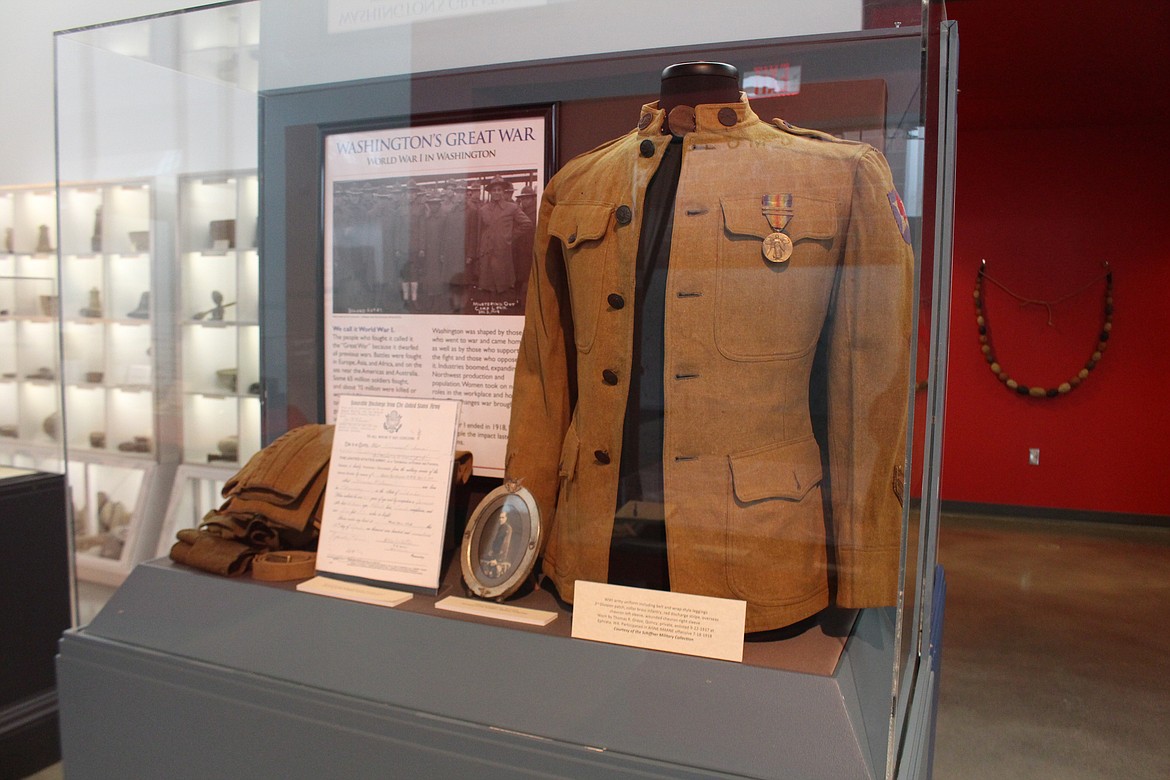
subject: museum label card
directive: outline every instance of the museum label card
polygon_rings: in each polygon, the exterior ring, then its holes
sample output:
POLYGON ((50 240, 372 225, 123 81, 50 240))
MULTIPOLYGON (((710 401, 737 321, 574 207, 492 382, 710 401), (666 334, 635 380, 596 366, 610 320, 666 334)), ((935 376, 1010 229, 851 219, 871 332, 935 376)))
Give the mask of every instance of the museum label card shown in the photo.
POLYGON ((317 573, 342 579, 354 578, 374 584, 398 585, 431 590, 438 589, 442 548, 452 477, 452 468, 459 408, 458 401, 344 395, 340 400, 326 490, 317 561, 317 573))
POLYGON ((539 626, 546 626, 558 617, 556 612, 515 606, 460 597, 450 596, 435 602, 436 608, 475 616, 539 626))
POLYGON ((575 583, 572 637, 623 645, 738 662, 742 661, 747 602, 742 601, 628 587, 579 580, 575 583))
POLYGON ((411 593, 320 576, 296 584, 297 591, 381 606, 393 607, 404 603, 413 597, 411 593))

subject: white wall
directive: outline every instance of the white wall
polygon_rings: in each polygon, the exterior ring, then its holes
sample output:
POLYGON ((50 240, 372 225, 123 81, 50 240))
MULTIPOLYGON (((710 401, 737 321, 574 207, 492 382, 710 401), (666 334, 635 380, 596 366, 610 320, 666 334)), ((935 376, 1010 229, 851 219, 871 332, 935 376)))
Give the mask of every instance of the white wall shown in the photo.
MULTIPOLYGON (((707 0, 359 0, 264 0, 261 5, 263 31, 261 88, 275 88, 497 62, 694 43, 811 34, 859 28, 862 0, 763 0, 758 2, 707 0), (410 25, 346 25, 341 17, 351 8, 455 8, 478 10, 427 20, 425 12, 410 25)), ((182 9, 200 4, 189 0, 0 0, 0 185, 48 183, 54 180, 54 32, 182 9)))
POLYGON ((850 31, 862 27, 862 0, 283 0, 261 3, 261 89, 273 89, 398 74, 599 53, 850 31))
POLYGON ((68 29, 175 10, 191 5, 181 0, 0 0, 0 185, 50 183, 54 180, 54 31, 68 29))

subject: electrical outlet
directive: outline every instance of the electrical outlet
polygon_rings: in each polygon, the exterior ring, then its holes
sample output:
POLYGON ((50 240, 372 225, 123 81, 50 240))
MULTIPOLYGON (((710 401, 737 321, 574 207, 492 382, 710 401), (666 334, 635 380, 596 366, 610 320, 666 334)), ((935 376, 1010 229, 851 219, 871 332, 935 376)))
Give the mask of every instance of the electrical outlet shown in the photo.
POLYGON ((1028 461, 1029 465, 1036 466, 1040 464, 1040 448, 1029 448, 1028 453, 1028 461))

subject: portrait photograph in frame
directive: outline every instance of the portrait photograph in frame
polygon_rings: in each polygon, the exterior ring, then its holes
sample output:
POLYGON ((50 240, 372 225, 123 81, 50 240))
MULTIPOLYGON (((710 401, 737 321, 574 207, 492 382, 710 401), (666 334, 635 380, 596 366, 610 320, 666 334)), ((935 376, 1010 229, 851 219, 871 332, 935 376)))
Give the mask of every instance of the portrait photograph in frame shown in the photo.
POLYGON ((540 513, 531 492, 510 480, 485 496, 467 523, 460 551, 460 560, 465 583, 473 594, 485 599, 502 600, 518 590, 531 575, 540 545, 540 513))
POLYGON ((322 134, 322 193, 324 310, 325 410, 327 421, 333 421, 338 397, 345 394, 386 395, 459 400, 463 406, 458 448, 474 453, 475 474, 502 477, 513 368, 521 334, 539 200, 553 169, 554 104, 399 118, 333 128, 322 134))

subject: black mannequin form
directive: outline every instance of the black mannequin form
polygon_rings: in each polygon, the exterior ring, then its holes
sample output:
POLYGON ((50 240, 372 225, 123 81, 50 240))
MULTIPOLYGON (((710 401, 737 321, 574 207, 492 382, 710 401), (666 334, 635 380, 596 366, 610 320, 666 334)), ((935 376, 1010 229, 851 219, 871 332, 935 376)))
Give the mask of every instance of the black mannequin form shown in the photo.
POLYGON ((702 104, 738 102, 740 94, 739 75, 737 68, 729 64, 712 62, 689 62, 670 65, 662 71, 659 107, 668 113, 679 105, 692 107, 702 104))

